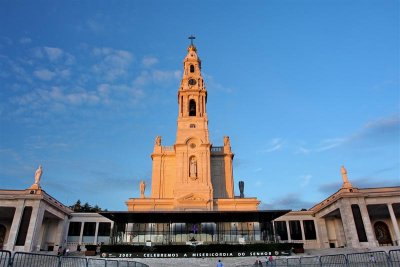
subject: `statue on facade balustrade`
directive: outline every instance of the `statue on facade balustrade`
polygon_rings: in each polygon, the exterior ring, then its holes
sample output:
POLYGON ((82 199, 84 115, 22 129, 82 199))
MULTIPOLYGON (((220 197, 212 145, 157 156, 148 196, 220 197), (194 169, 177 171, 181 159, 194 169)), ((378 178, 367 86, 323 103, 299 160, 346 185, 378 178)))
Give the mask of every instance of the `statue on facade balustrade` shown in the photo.
POLYGON ((42 170, 42 166, 40 164, 39 166, 35 173, 34 184, 39 185, 41 177, 43 172, 42 170))
POLYGON ((40 180, 43 172, 42 167, 40 164, 39 166, 35 172, 34 179, 34 183, 30 188, 30 189, 34 189, 36 190, 40 189, 40 180))
POLYGON ((351 188, 352 186, 353 185, 349 182, 347 174, 347 171, 343 165, 341 168, 342 179, 343 181, 343 186, 341 187, 346 188, 351 188))
POLYGON ((140 182, 140 198, 145 198, 145 189, 146 185, 144 181, 142 179, 140 182))
POLYGON ((155 143, 156 146, 161 146, 161 136, 156 136, 155 143))
POLYGON ((229 136, 224 136, 224 146, 226 146, 230 147, 230 141, 229 136))
POLYGON ((244 181, 239 181, 239 186, 240 194, 240 198, 244 198, 244 181))

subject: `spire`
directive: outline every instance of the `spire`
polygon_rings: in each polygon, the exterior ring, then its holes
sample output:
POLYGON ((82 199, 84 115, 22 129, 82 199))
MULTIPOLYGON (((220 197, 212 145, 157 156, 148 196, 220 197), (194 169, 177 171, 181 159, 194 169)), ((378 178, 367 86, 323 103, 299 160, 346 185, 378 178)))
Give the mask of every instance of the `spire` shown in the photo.
POLYGON ((342 188, 347 189, 353 188, 352 184, 349 181, 347 175, 347 171, 343 165, 341 168, 341 171, 343 183, 342 188))

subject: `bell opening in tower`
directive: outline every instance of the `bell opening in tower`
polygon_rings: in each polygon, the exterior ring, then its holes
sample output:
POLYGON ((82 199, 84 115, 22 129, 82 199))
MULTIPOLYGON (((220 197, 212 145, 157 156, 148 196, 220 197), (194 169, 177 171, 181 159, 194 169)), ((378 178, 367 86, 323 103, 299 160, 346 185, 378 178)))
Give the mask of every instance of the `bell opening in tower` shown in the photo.
POLYGON ((190 65, 190 73, 194 73, 194 69, 195 71, 194 66, 194 65, 190 65))
POLYGON ((196 104, 195 100, 191 99, 189 103, 189 116, 196 116, 196 104))

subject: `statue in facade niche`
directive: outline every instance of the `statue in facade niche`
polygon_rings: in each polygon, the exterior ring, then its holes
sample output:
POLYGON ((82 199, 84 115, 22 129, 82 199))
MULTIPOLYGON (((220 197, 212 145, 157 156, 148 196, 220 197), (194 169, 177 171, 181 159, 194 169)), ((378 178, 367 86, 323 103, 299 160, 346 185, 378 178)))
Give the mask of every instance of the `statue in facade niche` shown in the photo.
POLYGON ((40 164, 39 166, 35 173, 34 184, 39 185, 41 177, 43 172, 42 170, 42 166, 40 164))
POLYGON ((161 146, 161 136, 156 136, 155 143, 156 146, 161 146))
POLYGON ((239 186, 240 194, 240 198, 244 198, 244 181, 239 181, 239 186))
POLYGON ((144 181, 142 179, 140 182, 140 196, 141 198, 145 198, 145 189, 146 185, 144 181))
POLYGON ((193 156, 190 161, 189 172, 189 176, 192 177, 197 177, 197 162, 195 158, 193 156))

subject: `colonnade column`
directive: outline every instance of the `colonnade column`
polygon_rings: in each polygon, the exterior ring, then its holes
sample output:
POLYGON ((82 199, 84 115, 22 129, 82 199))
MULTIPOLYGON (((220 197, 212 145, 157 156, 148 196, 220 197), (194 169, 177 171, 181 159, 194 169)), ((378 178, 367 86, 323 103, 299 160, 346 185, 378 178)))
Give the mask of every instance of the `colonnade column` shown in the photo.
POLYGON ((319 241, 320 248, 329 248, 329 241, 327 229, 326 222, 325 218, 318 218, 316 222, 317 232, 317 237, 319 241))
POLYGON ((369 244, 375 247, 378 247, 379 245, 375 237, 373 229, 369 215, 366 203, 364 197, 360 202, 359 206, 364 226, 369 244))
POLYGON ((43 203, 42 205, 42 201, 35 201, 35 202, 32 206, 32 211, 29 224, 28 231, 26 236, 25 247, 25 251, 39 251, 40 249, 40 245, 38 245, 39 235, 40 235, 43 221, 45 209, 43 203))
POLYGON ((63 247, 67 245, 67 235, 69 227, 68 218, 66 215, 63 219, 58 219, 58 221, 55 234, 55 238, 56 246, 55 245, 54 251, 58 251, 57 245, 58 243, 58 247, 62 246, 63 247))
POLYGON ((304 225, 304 221, 302 220, 298 221, 300 222, 301 234, 303 242, 304 240, 305 242, 305 238, 304 225))
POLYGON ((84 226, 85 222, 82 222, 81 225, 80 233, 79 240, 78 244, 82 244, 83 240, 83 236, 84 226))
POLYGON ((97 244, 98 242, 98 234, 99 226, 99 222, 96 222, 95 231, 94 244, 97 244))
POLYGON ((12 251, 14 248, 21 221, 23 212, 25 205, 25 200, 18 200, 14 214, 7 242, 4 249, 12 251))
POLYGON ((395 232, 395 236, 396 240, 395 241, 396 245, 400 245, 400 235, 399 226, 395 215, 394 212, 392 205, 392 203, 389 203, 387 204, 389 212, 391 219, 392 224, 395 232))
POLYGON ((360 246, 358 239, 357 229, 356 229, 354 217, 352 213, 352 211, 349 200, 347 199, 342 199, 340 204, 340 212, 346 240, 346 245, 350 247, 356 248, 360 246))
POLYGON ((288 241, 289 242, 293 241, 291 239, 290 227, 289 226, 289 221, 285 221, 287 231, 288 241))

